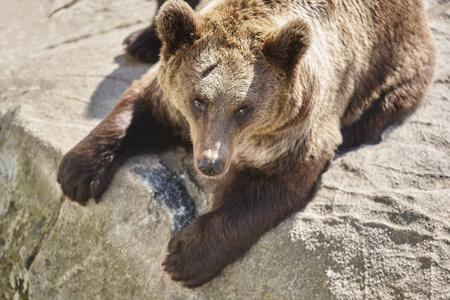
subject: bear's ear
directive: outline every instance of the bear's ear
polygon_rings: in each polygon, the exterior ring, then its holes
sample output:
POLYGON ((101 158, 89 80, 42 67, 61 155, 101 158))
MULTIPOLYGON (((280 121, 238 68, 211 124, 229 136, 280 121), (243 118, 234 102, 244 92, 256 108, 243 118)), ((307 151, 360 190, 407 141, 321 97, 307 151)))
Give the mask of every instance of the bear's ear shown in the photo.
POLYGON ((297 19, 286 24, 279 29, 269 33, 265 37, 262 49, 262 52, 266 60, 270 63, 283 69, 289 77, 291 76, 299 60, 309 47, 310 43, 310 28, 303 20, 297 19))
POLYGON ((188 43, 192 43, 198 37, 200 24, 199 18, 189 5, 185 1, 179 0, 169 0, 160 9, 156 17, 156 25, 159 36, 163 43, 161 54, 164 59, 173 54, 184 45, 188 43))

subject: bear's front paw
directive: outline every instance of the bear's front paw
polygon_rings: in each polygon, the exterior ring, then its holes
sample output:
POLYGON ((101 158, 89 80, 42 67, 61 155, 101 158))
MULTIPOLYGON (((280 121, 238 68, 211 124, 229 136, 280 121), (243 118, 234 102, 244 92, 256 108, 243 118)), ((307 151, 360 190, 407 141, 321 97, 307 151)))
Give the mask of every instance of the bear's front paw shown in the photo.
POLYGON ((97 202, 109 184, 108 176, 105 176, 105 172, 108 168, 110 161, 104 160, 89 155, 90 152, 79 152, 73 149, 63 157, 58 172, 57 180, 61 185, 64 194, 72 200, 76 201, 85 206, 87 202, 92 196, 97 202))
POLYGON ((131 34, 125 39, 123 43, 126 47, 126 50, 129 55, 141 61, 149 63, 155 63, 159 58, 159 51, 162 45, 159 39, 154 25, 149 27, 142 30, 137 31, 131 34))
POLYGON ((218 236, 207 230, 198 230, 198 222, 195 221, 184 229, 179 232, 170 240, 168 248, 169 253, 162 265, 165 266, 165 271, 171 274, 172 280, 183 282, 184 286, 192 288, 202 285, 206 283, 218 275, 229 262, 229 254, 223 242, 219 240, 218 236))

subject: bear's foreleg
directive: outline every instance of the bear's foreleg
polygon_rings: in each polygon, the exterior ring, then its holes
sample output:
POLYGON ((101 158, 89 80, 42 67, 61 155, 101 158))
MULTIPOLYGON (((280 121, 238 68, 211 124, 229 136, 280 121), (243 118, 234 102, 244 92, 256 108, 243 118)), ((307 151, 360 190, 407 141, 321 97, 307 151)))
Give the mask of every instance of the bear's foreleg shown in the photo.
POLYGON ((126 47, 126 51, 128 55, 134 58, 143 62, 151 63, 155 63, 159 58, 159 51, 162 45, 162 44, 157 34, 155 25, 153 24, 148 27, 134 32, 127 37, 123 42, 126 47))
MULTIPOLYGON (((159 57, 159 52, 162 45, 157 33, 155 24, 153 22, 150 26, 132 33, 122 42, 126 47, 126 51, 128 55, 143 62, 154 63, 158 61, 159 57)), ((200 0, 185 0, 193 9, 197 6, 200 0)), ((167 0, 158 0, 158 10, 163 3, 167 0)))
POLYGON ((91 197, 98 201, 105 191, 110 183, 116 170, 129 156, 149 152, 158 152, 180 143, 180 137, 175 135, 172 130, 170 121, 159 121, 154 115, 160 114, 162 119, 169 120, 169 114, 163 111, 163 105, 159 102, 162 95, 155 80, 154 81, 155 90, 150 89, 154 94, 145 95, 141 90, 131 88, 125 93, 109 115, 84 139, 64 156, 60 165, 57 178, 65 195, 84 206, 91 197))
POLYGON ((166 271, 172 274, 172 280, 183 281, 185 286, 192 287, 204 284, 219 274, 225 266, 233 262, 246 253, 261 236, 295 212, 303 208, 311 198, 315 190, 315 186, 321 173, 326 167, 333 153, 329 150, 328 154, 315 158, 309 156, 295 167, 295 158, 289 156, 283 161, 272 162, 272 166, 265 166, 266 170, 257 170, 244 167, 233 166, 226 178, 218 184, 214 208, 211 212, 199 217, 188 226, 176 234, 171 240, 168 247, 169 254, 164 263, 166 271))

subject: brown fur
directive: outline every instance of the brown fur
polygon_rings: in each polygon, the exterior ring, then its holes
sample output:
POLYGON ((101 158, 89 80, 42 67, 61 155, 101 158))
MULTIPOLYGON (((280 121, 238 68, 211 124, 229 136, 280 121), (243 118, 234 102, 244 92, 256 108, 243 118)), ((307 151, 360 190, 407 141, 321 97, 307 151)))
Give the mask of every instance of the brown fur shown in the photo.
MULTIPOLYGON (((57 177, 64 191, 70 198, 84 204, 92 195, 97 201, 106 189, 116 169, 125 158, 138 152, 162 151, 173 145, 187 142, 191 136, 196 168, 207 176, 218 177, 221 181, 216 192, 213 211, 201 216, 173 236, 169 244, 169 254, 164 263, 166 271, 172 274, 172 278, 192 287, 204 284, 220 273, 223 268, 243 255, 263 234, 306 205, 312 196, 319 176, 326 169, 338 146, 347 147, 361 144, 421 102, 431 81, 434 69, 434 44, 425 19, 421 2, 416 0, 372 1, 331 1, 222 0, 199 4, 197 12, 181 0, 170 0, 161 7, 152 30, 156 29, 162 41, 161 60, 126 92, 111 114, 82 141, 64 157, 57 177)), ((147 45, 141 49, 146 54, 149 50, 147 45)))
MULTIPOLYGON (((129 57, 134 58, 143 62, 154 63, 158 61, 159 57, 159 51, 162 45, 156 31, 156 27, 153 22, 149 27, 143 29, 132 33, 123 41, 127 53, 129 57)), ((198 4, 200 0, 188 0, 186 1, 191 7, 195 8, 198 4)), ((158 0, 157 2, 159 7, 166 1, 164 0, 158 0)))

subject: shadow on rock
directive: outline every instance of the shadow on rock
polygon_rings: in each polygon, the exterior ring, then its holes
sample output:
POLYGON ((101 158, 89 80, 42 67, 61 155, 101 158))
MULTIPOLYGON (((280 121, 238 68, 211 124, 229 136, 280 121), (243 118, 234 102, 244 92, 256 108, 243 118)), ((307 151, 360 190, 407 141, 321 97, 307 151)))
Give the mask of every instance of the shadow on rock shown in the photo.
POLYGON ((127 90, 133 81, 140 78, 152 65, 133 61, 127 58, 125 54, 115 57, 114 61, 118 64, 118 68, 109 75, 101 82, 91 98, 90 104, 85 115, 89 119, 103 119, 109 113, 125 91, 127 90))

